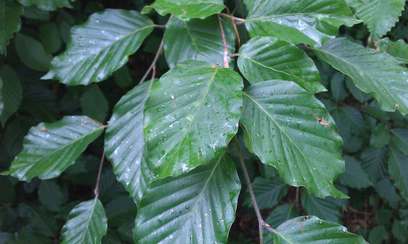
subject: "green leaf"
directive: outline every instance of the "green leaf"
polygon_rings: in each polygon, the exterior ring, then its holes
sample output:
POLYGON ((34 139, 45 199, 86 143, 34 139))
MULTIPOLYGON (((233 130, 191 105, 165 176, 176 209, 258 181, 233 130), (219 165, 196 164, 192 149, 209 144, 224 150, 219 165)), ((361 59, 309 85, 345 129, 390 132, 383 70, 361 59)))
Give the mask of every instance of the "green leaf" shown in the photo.
POLYGON ((303 186, 310 192, 319 197, 333 196, 342 198, 346 196, 334 187, 333 182, 336 177, 344 171, 344 162, 341 158, 341 152, 342 140, 336 132, 334 122, 322 104, 313 95, 292 82, 276 80, 255 83, 244 94, 244 109, 241 121, 245 132, 246 144, 250 150, 258 156, 263 163, 275 167, 285 182, 293 186, 303 186))
POLYGON ((66 7, 70 8, 71 7, 70 2, 70 0, 18 0, 21 4, 27 7, 34 6, 42 10, 49 11, 53 11, 57 9, 58 8, 66 7))
POLYGON ((387 52, 389 54, 393 56, 401 62, 401 63, 408 64, 408 44, 403 40, 392 41, 388 38, 383 38, 385 39, 381 39, 378 43, 378 45, 381 51, 387 52))
POLYGON ((49 73, 44 76, 43 79, 57 79, 61 82, 68 85, 86 85, 95 82, 99 82, 105 79, 125 64, 128 60, 128 56, 136 52, 139 48, 146 37, 152 32, 154 24, 147 18, 134 11, 124 10, 107 9, 105 11, 91 15, 86 24, 71 28, 71 40, 66 51, 53 59, 49 73))
POLYGON ((168 178, 164 180, 157 181, 150 186, 143 198, 139 207, 135 225, 135 242, 140 243, 226 243, 231 225, 234 221, 238 197, 241 188, 238 176, 233 162, 226 157, 221 156, 210 164, 205 166, 200 167, 188 173, 175 178, 168 178))
POLYGON ((379 38, 383 36, 397 23, 400 16, 404 8, 405 0, 386 0, 388 1, 380 0, 345 0, 349 5, 356 10, 356 14, 358 18, 362 19, 367 26, 372 35, 376 38, 379 38))
POLYGON ((361 153, 361 155, 362 167, 368 175, 371 181, 371 182, 375 183, 377 182, 385 177, 385 164, 387 151, 384 147, 379 149, 370 147, 366 149, 361 153))
MULTIPOLYGON (((258 206, 261 209, 272 208, 276 206, 279 202, 287 193, 288 187, 276 178, 271 179, 267 178, 260 177, 256 177, 252 185, 256 198, 258 206)), ((249 206, 251 206, 251 201, 249 200, 245 203, 249 206)))
POLYGON ((392 145, 399 150, 405 154, 408 155, 408 129, 402 129, 398 128, 392 130, 392 145))
POLYGON ((407 175, 408 169, 408 155, 405 155, 400 151, 396 148, 392 147, 391 151, 390 149, 390 154, 388 162, 388 171, 390 175, 394 182, 394 185, 398 188, 401 195, 407 202, 408 200, 408 173, 407 175))
POLYGON ((48 23, 44 24, 39 27, 40 39, 47 53, 52 54, 59 51, 63 44, 58 27, 56 23, 48 23))
POLYGON ((314 216, 302 216, 287 221, 279 226, 276 234, 269 234, 273 236, 274 244, 286 244, 299 243, 308 244, 321 243, 342 244, 346 243, 351 244, 366 244, 367 242, 361 237, 355 234, 348 232, 347 231, 346 227, 333 223, 324 221, 314 216))
POLYGON ((344 147, 345 152, 353 153, 359 151, 365 143, 363 136, 367 133, 366 123, 360 111, 350 106, 342 106, 340 107, 336 107, 334 110, 330 111, 335 121, 339 131, 339 133, 345 142, 344 147))
POLYGON ((59 185, 54 181, 42 181, 39 186, 38 194, 38 198, 41 204, 45 206, 48 210, 55 212, 58 212, 62 210, 61 208, 67 199, 63 192, 63 191, 59 185))
POLYGON ((381 123, 375 127, 372 131, 372 133, 370 139, 370 146, 377 148, 381 148, 389 144, 390 139, 391 135, 390 136, 390 131, 385 124, 381 123))
POLYGON ((206 164, 228 145, 231 139, 237 132, 239 119, 241 114, 243 81, 241 77, 231 69, 212 66, 203 62, 193 61, 179 65, 162 76, 159 81, 154 83, 148 100, 145 109, 144 129, 147 154, 145 159, 157 178, 164 178, 170 176, 176 176, 187 172, 202 164, 206 164))
POLYGON ((62 232, 62 244, 100 244, 103 237, 107 232, 107 220, 103 206, 101 202, 96 198, 95 199, 83 202, 74 207, 71 211, 68 216, 68 220, 63 227, 62 232))
POLYGON ((245 78, 252 84, 262 81, 276 79, 287 80, 296 82, 301 86, 307 90, 314 93, 326 91, 325 87, 320 82, 320 76, 317 68, 311 59, 301 50, 294 45, 283 41, 281 41, 274 37, 257 37, 251 39, 244 45, 240 49, 238 61, 238 67, 245 78))
POLYGON ((396 190, 391 181, 387 178, 383 178, 382 180, 378 181, 374 187, 379 196, 388 202, 391 207, 395 209, 397 209, 400 199, 400 198, 396 190))
POLYGON ((21 61, 28 67, 34 70, 39 71, 47 71, 49 67, 52 58, 45 50, 41 43, 35 39, 27 35, 21 34, 17 34, 15 41, 15 45, 18 56, 21 61))
POLYGON ((21 103, 22 97, 22 93, 23 93, 21 84, 19 79, 17 75, 13 69, 9 66, 4 65, 0 69, 0 78, 2 81, 2 88, 0 91, 2 99, 3 107, 2 111, 0 114, 0 122, 4 125, 12 114, 14 114, 18 109, 21 103))
POLYGON ((293 204, 284 204, 277 206, 269 215, 269 216, 266 220, 266 222, 272 226, 274 228, 275 228, 284 222, 292 218, 294 218, 300 215, 298 211, 293 204))
POLYGON ((4 100, 3 95, 4 97, 3 92, 4 94, 3 89, 4 91, 3 86, 3 81, 0 75, 0 116, 1 118, 4 108, 4 100))
POLYGON ((56 177, 62 173, 68 167, 75 163, 75 161, 91 142, 95 140, 102 132, 104 128, 102 125, 84 116, 66 116, 62 120, 52 123, 41 123, 35 127, 32 127, 24 139, 23 150, 16 156, 9 169, 9 174, 21 180, 28 181, 35 177, 42 179, 48 179, 56 177))
POLYGON ((109 105, 107 100, 100 88, 96 85, 93 85, 87 89, 82 95, 80 101, 81 107, 83 114, 88 116, 91 118, 101 122, 104 122, 109 110, 109 105))
POLYGON ((339 38, 331 41, 326 45, 319 49, 314 49, 319 58, 328 63, 336 69, 352 78, 357 87, 366 93, 373 95, 380 104, 383 111, 392 112, 398 110, 404 115, 408 114, 408 93, 404 91, 408 90, 408 71, 405 67, 400 66, 398 60, 387 54, 363 47, 344 38, 339 38))
POLYGON ((303 194, 301 199, 302 205, 308 215, 313 215, 325 220, 333 222, 340 223, 342 216, 342 209, 348 202, 344 200, 333 199, 335 198, 328 197, 324 199, 314 197, 306 193, 303 194))
POLYGON ((359 22, 352 18, 352 13, 343 0, 248 0, 244 0, 249 12, 247 19, 245 20, 245 24, 251 36, 274 36, 280 39, 296 44, 303 43, 313 45, 317 44, 320 45, 337 34, 338 28, 342 25, 351 26, 359 22))
MULTIPOLYGON (((213 16, 203 20, 193 20, 186 22, 180 20, 174 17, 171 17, 166 27, 166 30, 164 36, 164 51, 167 62, 171 68, 175 67, 178 64, 188 60, 192 60, 205 61, 209 63, 222 66, 224 62, 223 58, 224 52, 224 48, 217 17, 213 16)), ((223 25, 228 47, 228 53, 234 53, 235 49, 235 36, 229 20, 223 21, 223 25)))
POLYGON ((105 139, 105 152, 107 156, 113 164, 113 170, 118 180, 130 194, 135 202, 139 202, 143 193, 144 185, 143 177, 140 176, 142 172, 141 167, 143 156, 144 143, 143 132, 144 109, 145 103, 148 97, 150 84, 146 82, 136 87, 123 96, 115 106, 113 110, 113 114, 108 123, 105 139))
POLYGON ((14 33, 20 31, 21 22, 20 18, 23 12, 23 8, 17 3, 13 0, 2 0, 0 3, 0 54, 4 54, 6 51, 6 47, 9 41, 12 37, 14 33))
POLYGON ((195 18, 199 18, 203 19, 209 16, 216 14, 220 12, 224 9, 224 4, 222 0, 197 0, 193 1, 189 0, 156 0, 151 6, 161 15, 165 15, 170 14, 175 16, 182 20, 187 20, 195 18))
POLYGON ((345 172, 340 178, 340 182, 344 185, 353 188, 357 189, 361 189, 369 187, 373 185, 369 177, 362 167, 361 165, 362 163, 354 158, 350 156, 345 156, 346 167, 346 171, 345 172))

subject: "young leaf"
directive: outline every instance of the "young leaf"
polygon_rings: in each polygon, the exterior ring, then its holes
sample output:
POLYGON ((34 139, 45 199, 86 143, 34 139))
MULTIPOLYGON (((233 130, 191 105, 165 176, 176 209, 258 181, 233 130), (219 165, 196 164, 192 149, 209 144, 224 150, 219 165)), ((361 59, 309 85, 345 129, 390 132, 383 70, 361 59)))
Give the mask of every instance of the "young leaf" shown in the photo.
POLYGON ((244 109, 241 122, 244 128, 246 143, 249 149, 257 155, 263 163, 275 167, 285 182, 294 186, 304 186, 311 193, 322 198, 327 196, 340 197, 346 196, 334 187, 333 182, 336 177, 344 171, 344 162, 341 157, 341 150, 342 142, 341 138, 336 132, 334 122, 322 104, 313 95, 292 82, 288 81, 273 80, 255 83, 244 94, 244 109))
POLYGON ((243 83, 241 77, 231 69, 223 68, 196 61, 191 61, 179 65, 161 77, 159 81, 154 83, 145 110, 144 128, 147 154, 145 156, 148 164, 157 178, 164 178, 170 176, 176 176, 187 172, 200 165, 208 163, 225 147, 236 133, 241 112, 243 83))
POLYGON ((224 9, 224 4, 222 0, 197 0, 193 1, 189 0, 156 0, 151 6, 161 15, 165 15, 169 14, 174 15, 180 19, 186 21, 195 18, 199 18, 203 19, 209 16, 216 14, 220 12, 224 9))
POLYGON ((143 183, 141 176, 141 165, 143 157, 144 142, 143 133, 144 108, 149 92, 149 83, 146 82, 141 85, 137 86, 121 98, 114 108, 112 117, 108 123, 105 140, 105 152, 107 156, 113 164, 113 170, 118 180, 130 194, 135 202, 139 202, 142 195, 143 183))
POLYGON ((333 223, 324 221, 314 216, 302 216, 304 217, 299 217, 289 220, 282 224, 277 229, 277 233, 271 233, 268 235, 273 235, 273 244, 283 244, 300 243, 304 244, 321 243, 341 244, 345 243, 354 244, 366 244, 367 242, 361 237, 355 234, 348 232, 347 231, 346 227, 333 223))
POLYGON ((338 28, 342 25, 351 26, 359 22, 352 18, 352 13, 343 0, 248 0, 244 0, 249 12, 247 19, 245 21, 246 26, 251 36, 274 36, 280 39, 296 44, 303 43, 313 45, 317 44, 320 45, 328 39, 337 34, 338 28))
POLYGON ((126 10, 108 9, 102 12, 93 14, 84 25, 71 28, 71 40, 66 51, 53 59, 49 73, 44 76, 43 79, 57 79, 61 82, 68 85, 86 85, 95 82, 99 82, 105 79, 125 64, 128 60, 128 56, 136 52, 141 45, 144 39, 152 32, 154 24, 147 18, 134 11, 126 10))
POLYGON ((21 4, 27 7, 34 6, 42 10, 49 11, 53 11, 57 9, 58 8, 67 7, 71 7, 70 2, 70 0, 18 0, 21 4))
MULTIPOLYGON (((166 30, 164 36, 164 51, 167 62, 171 68, 175 67, 178 64, 188 60, 206 61, 206 62, 222 66, 224 61, 223 58, 224 47, 218 22, 218 18, 214 16, 203 20, 193 20, 186 22, 180 20, 174 17, 171 17, 166 27, 166 30)), ((235 49, 235 37, 229 20, 222 22, 228 46, 228 53, 234 53, 235 49)))
POLYGON ((101 202, 96 198, 95 199, 83 202, 74 207, 71 211, 68 216, 68 220, 63 227, 62 232, 62 244, 100 244, 103 237, 107 232, 107 220, 103 206, 101 202))
POLYGON ((101 124, 84 116, 66 116, 62 120, 52 123, 41 123, 35 127, 31 128, 28 134, 24 139, 23 150, 16 156, 9 169, 9 174, 21 180, 28 181, 35 177, 42 179, 48 179, 56 177, 62 173, 66 168, 75 163, 75 161, 91 142, 95 140, 102 132, 104 128, 101 124))
POLYGON ((408 69, 400 66, 398 61, 390 55, 363 47, 344 38, 339 38, 331 41, 321 48, 315 50, 318 57, 332 66, 336 69, 352 78, 357 87, 366 93, 372 94, 381 105, 381 108, 385 111, 390 112, 398 110, 404 115, 408 114, 408 83, 408 69))
POLYGON ((231 225, 234 221, 238 197, 241 188, 238 176, 233 162, 226 157, 221 156, 216 160, 208 165, 200 167, 187 174, 174 178, 170 178, 153 183, 149 188, 143 198, 136 217, 135 230, 135 242, 141 243, 226 243, 231 225))
POLYGON ((405 0, 386 0, 388 1, 380 0, 345 0, 349 5, 356 10, 356 14, 358 18, 362 19, 367 26, 372 35, 376 38, 380 38, 386 34, 396 23, 401 15, 405 4, 405 0))
POLYGON ((402 197, 407 201, 408 201, 408 173, 407 175, 408 169, 408 155, 406 155, 400 151, 396 148, 393 147, 390 152, 390 154, 388 162, 388 171, 390 175, 393 180, 395 185, 399 190, 402 197))
POLYGON ((9 41, 12 37, 13 33, 18 32, 20 29, 21 21, 20 17, 23 12, 23 8, 19 4, 12 0, 2 0, 0 3, 0 54, 4 54, 6 50, 6 47, 9 41))
POLYGON ((325 87, 320 82, 320 76, 318 71, 312 60, 301 50, 294 45, 283 41, 281 41, 274 37, 257 37, 251 39, 244 45, 240 49, 238 61, 238 66, 241 72, 248 81, 253 84, 257 82, 268 80, 277 79, 294 81, 307 90, 314 93, 325 91, 325 87))
POLYGON ((1 94, 3 106, 3 110, 0 114, 0 121, 2 125, 5 125, 9 117, 17 111, 20 105, 22 98, 22 93, 23 93, 20 81, 16 73, 11 67, 7 66, 2 66, 0 69, 0 77, 2 80, 2 85, 1 94))

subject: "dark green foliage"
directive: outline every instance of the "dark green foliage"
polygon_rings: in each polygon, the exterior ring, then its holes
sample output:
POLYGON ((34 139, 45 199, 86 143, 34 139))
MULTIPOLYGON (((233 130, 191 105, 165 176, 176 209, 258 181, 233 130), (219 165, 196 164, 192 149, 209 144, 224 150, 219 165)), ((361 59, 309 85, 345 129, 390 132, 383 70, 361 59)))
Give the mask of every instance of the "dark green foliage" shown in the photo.
POLYGON ((408 243, 408 43, 408 11, 403 0, 170 0, 0 0, 0 243, 11 244, 30 243, 34 244, 211 243, 367 243, 408 243))

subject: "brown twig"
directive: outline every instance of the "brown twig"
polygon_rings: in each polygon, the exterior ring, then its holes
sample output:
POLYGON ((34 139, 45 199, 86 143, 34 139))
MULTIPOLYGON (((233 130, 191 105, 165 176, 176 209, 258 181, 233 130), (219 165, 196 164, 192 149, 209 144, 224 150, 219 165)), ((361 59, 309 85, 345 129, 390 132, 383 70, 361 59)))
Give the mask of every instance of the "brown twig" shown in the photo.
POLYGON ((260 244, 263 244, 263 229, 267 229, 266 230, 279 236, 282 236, 264 220, 260 211, 260 209, 257 203, 255 194, 253 190, 250 178, 248 172, 247 168, 246 168, 244 159, 238 139, 235 138, 236 146, 237 146, 240 164, 243 171, 244 178, 246 182, 248 187, 248 191, 250 195, 251 200, 257 219, 258 223, 259 235, 260 244))
POLYGON ((235 20, 237 25, 245 23, 245 19, 244 19, 237 17, 227 14, 223 13, 220 13, 219 15, 235 20))
POLYGON ((103 151, 100 162, 95 185, 94 192, 95 197, 98 198, 99 196, 99 192, 101 176, 104 162, 105 156, 105 151, 103 151))
POLYGON ((225 34, 223 25, 222 20, 220 16, 218 16, 218 20, 221 36, 223 44, 224 50, 223 61, 224 59, 224 68, 229 68, 229 61, 228 46, 225 34))
MULTIPOLYGON (((237 26, 236 19, 234 18, 230 18, 234 33, 236 38, 237 44, 238 49, 239 49, 241 45, 241 41, 239 33, 237 26)), ((226 6, 226 8, 228 15, 233 16, 231 13, 230 9, 226 6)))
POLYGON ((144 75, 139 82, 139 84, 143 83, 146 79, 151 71, 154 69, 160 55, 163 49, 164 43, 164 41, 163 38, 160 44, 153 60, 151 64, 147 70, 144 75))

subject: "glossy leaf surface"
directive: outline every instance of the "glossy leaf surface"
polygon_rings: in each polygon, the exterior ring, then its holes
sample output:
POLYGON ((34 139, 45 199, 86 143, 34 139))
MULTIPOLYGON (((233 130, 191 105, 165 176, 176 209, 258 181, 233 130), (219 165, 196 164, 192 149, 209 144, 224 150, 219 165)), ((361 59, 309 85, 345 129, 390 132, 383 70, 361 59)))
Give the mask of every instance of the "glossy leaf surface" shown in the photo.
MULTIPOLYGON (((218 18, 214 16, 203 20, 197 19, 186 22, 173 17, 171 18, 166 26, 166 30, 164 36, 164 50, 167 62, 172 69, 179 63, 189 60, 205 61, 205 62, 222 66, 223 62, 224 48, 218 21, 218 18)), ((234 53, 235 47, 235 37, 229 20, 226 19, 222 22, 227 42, 229 53, 234 53)))
POLYGON ((226 146, 237 131, 242 105, 242 78, 231 69, 212 66, 203 62, 193 61, 179 65, 165 74, 153 85, 150 96, 146 103, 145 112, 144 129, 147 155, 145 157, 149 166, 157 178, 164 178, 170 176, 176 176, 187 172, 200 165, 208 163, 226 146))
POLYGON ((268 80, 276 79, 294 81, 307 90, 314 93, 327 90, 320 84, 320 76, 318 71, 312 60, 300 49, 294 45, 273 37, 257 37, 251 39, 244 45, 240 49, 238 61, 238 66, 241 72, 248 81, 252 83, 268 80))
POLYGON ((103 131, 103 125, 84 116, 66 116, 62 120, 52 123, 43 123, 31 128, 29 132, 24 139, 23 150, 16 156, 11 165, 9 170, 9 174, 21 180, 29 181, 36 176, 42 179, 48 179, 56 177, 62 173, 66 168, 75 163, 75 161, 91 142, 95 140, 103 131))
POLYGON ((103 206, 101 202, 96 198, 95 199, 80 203, 72 209, 68 216, 68 219, 62 230, 62 244, 100 244, 103 236, 107 233, 107 220, 103 206))
POLYGON ((303 186, 310 192, 319 197, 331 196, 336 197, 344 197, 345 195, 336 189, 333 184, 334 179, 344 171, 344 162, 341 157, 341 149, 342 141, 335 129, 334 122, 321 102, 314 98, 312 94, 303 89, 293 82, 276 80, 255 83, 244 94, 244 109, 241 121, 245 132, 246 143, 249 149, 258 156, 263 163, 275 167, 285 182, 294 186, 303 186))
POLYGON ((42 79, 56 79, 65 84, 70 85, 86 85, 95 82, 99 82, 107 78, 115 71, 127 63, 129 56, 138 50, 144 40, 153 31, 153 23, 147 18, 135 11, 108 9, 105 11, 91 15, 86 24, 71 28, 71 38, 66 51, 53 59, 50 71, 42 79))
POLYGON ((323 47, 319 49, 314 49, 319 58, 326 62, 336 69, 350 77, 358 88, 364 92, 373 95, 380 104, 383 110, 389 112, 398 110, 404 115, 408 114, 408 83, 408 69, 402 67, 396 59, 385 53, 366 48, 349 40, 343 38, 339 38, 329 42, 323 47))
POLYGON ((297 243, 310 244, 319 242, 319 243, 342 244, 346 243, 353 244, 366 244, 366 241, 361 237, 357 235, 351 233, 347 231, 346 227, 334 223, 323 221, 316 217, 304 216, 289 220, 279 226, 277 229, 278 234, 274 235, 273 239, 275 244, 286 244, 297 243))
POLYGON ((244 0, 249 12, 245 24, 251 36, 274 36, 280 39, 296 44, 303 43, 313 45, 320 45, 332 37, 337 34, 338 28, 342 25, 350 26, 359 22, 352 17, 352 13, 343 0, 251 0, 244 0))
POLYGON ((356 14, 358 18, 362 19, 367 26, 372 35, 377 38, 384 36, 396 23, 401 15, 405 4, 405 0, 386 0, 388 1, 380 0, 345 0, 349 5, 356 10, 356 14))
POLYGON ((164 15, 170 14, 176 16, 180 19, 185 20, 196 18, 200 18, 202 19, 220 12, 224 9, 224 4, 222 0, 197 0, 193 1, 189 0, 157 0, 151 5, 159 14, 164 15))
POLYGON ((143 132, 144 106, 149 94, 149 83, 145 83, 135 87, 122 97, 119 102, 115 105, 112 116, 108 123, 105 140, 105 152, 107 156, 113 164, 113 170, 118 180, 131 195, 135 202, 139 201, 142 195, 143 183, 141 176, 141 166, 143 158, 144 141, 143 132))
POLYGON ((169 178, 155 183, 149 187, 142 201, 136 218, 135 229, 135 242, 141 243, 226 243, 230 227, 234 221, 237 204, 238 196, 241 187, 234 163, 229 159, 224 157, 220 157, 209 165, 200 167, 187 174, 174 178, 169 178))

